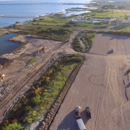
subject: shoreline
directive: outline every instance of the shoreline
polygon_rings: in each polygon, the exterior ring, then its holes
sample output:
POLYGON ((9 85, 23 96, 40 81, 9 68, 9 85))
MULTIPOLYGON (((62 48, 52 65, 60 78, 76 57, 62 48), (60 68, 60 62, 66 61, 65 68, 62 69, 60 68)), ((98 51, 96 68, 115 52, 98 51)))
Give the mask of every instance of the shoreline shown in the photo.
MULTIPOLYGON (((40 19, 45 17, 52 16, 56 14, 64 14, 67 18, 69 16, 67 12, 67 10, 71 9, 72 8, 72 9, 76 7, 73 7, 71 7, 71 8, 67 7, 69 8, 65 8, 60 11, 58 11, 54 13, 45 13, 44 15, 40 14, 37 16, 35 16, 30 19, 23 20, 21 23, 20 20, 17 20, 13 23, 6 26, 0 26, 0 30, 2 28, 7 28, 16 24, 18 23, 16 22, 23 24, 27 22, 31 21, 35 19, 40 19)), ((71 13, 84 12, 85 13, 87 11, 73 11, 75 12, 70 12, 70 16, 73 15, 80 15, 80 13, 77 14, 73 14, 71 13)), ((85 8, 86 6, 84 7, 84 4, 82 7, 78 6, 80 7, 77 7, 78 8, 85 8)), ((87 6, 88 6, 89 3, 86 3, 87 6)), ((82 14, 84 13, 81 13, 82 14)), ((13 16, 12 15, 12 17, 13 17, 13 16)), ((21 15, 21 17, 22 17, 22 16, 21 15)), ((19 16, 19 18, 20 18, 20 17, 19 16)))
MULTIPOLYGON (((0 34, 0 36, 3 36, 7 34, 14 33, 18 33, 19 30, 12 29, 8 28, 15 25, 21 25, 21 26, 27 23, 28 22, 30 22, 34 20, 39 20, 45 17, 48 17, 53 16, 57 14, 65 15, 65 17, 68 17, 72 15, 80 15, 81 12, 81 14, 86 13, 86 11, 74 11, 74 12, 72 11, 68 13, 67 10, 67 9, 71 9, 70 8, 66 8, 66 9, 61 10, 63 11, 58 11, 55 13, 46 13, 45 15, 41 15, 37 16, 32 19, 26 20, 24 22, 20 22, 16 21, 12 26, 12 24, 8 26, 2 27, 0 27, 0 30, 5 30, 4 31, 5 31, 3 34, 3 31, 2 31, 2 34, 0 34), (79 14, 75 14, 73 13, 77 13, 78 12, 79 14)), ((19 41, 19 35, 15 36, 17 37, 12 37, 11 39, 7 39, 13 41, 13 42, 17 42, 21 43, 21 46, 15 49, 9 53, 6 53, 0 56, 1 59, 1 57, 4 58, 11 59, 9 58, 7 57, 11 57, 10 56, 13 52, 15 56, 15 52, 19 51, 22 47, 22 46, 27 44, 27 39, 26 41, 25 36, 23 36, 24 38, 23 37, 21 41, 21 37, 19 41), (24 39, 24 43, 23 41, 24 39)), ((83 8, 82 6, 81 8, 83 8)))

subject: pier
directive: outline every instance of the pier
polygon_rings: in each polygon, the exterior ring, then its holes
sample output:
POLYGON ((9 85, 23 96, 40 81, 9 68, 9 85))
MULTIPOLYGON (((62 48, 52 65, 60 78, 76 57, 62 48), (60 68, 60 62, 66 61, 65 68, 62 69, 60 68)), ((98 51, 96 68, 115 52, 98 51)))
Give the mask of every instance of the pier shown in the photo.
POLYGON ((87 3, 71 3, 57 2, 50 2, 52 3, 48 2, 41 2, 39 3, 0 3, 0 7, 2 5, 87 5, 87 3))
POLYGON ((0 15, 0 18, 35 18, 37 16, 19 16, 7 15, 0 15))

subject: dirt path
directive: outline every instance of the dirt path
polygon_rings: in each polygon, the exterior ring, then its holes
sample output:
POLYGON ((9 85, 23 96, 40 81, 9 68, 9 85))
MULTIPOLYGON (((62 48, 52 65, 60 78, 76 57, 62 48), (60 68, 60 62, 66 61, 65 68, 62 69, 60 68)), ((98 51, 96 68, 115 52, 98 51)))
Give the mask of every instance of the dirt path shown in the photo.
MULTIPOLYGON (((82 106, 81 112, 81 116, 86 126, 87 130, 129 130, 130 126, 129 121, 130 123, 130 104, 125 95, 125 87, 123 83, 124 79, 127 85, 128 83, 126 78, 125 73, 130 64, 129 58, 130 54, 129 53, 130 41, 129 37, 122 36, 122 37, 114 35, 109 35, 105 34, 105 35, 100 34, 96 36, 96 40, 90 52, 92 54, 86 54, 86 59, 80 70, 65 99, 62 105, 51 126, 50 130, 78 130, 75 118, 75 114, 74 110, 76 106, 82 106), (92 119, 88 120, 85 116, 85 112, 84 110, 87 105, 91 108, 92 119), (108 53, 111 48, 114 48, 114 53, 108 53)), ((130 97, 130 93, 128 92, 128 97, 130 97)), ((130 88, 127 88, 127 91, 129 91, 130 88)))

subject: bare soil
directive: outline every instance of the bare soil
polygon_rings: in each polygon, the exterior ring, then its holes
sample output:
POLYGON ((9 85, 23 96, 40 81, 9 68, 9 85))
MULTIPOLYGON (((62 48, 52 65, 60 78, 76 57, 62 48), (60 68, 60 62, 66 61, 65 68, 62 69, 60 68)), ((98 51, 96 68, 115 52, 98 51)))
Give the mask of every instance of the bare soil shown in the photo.
MULTIPOLYGON (((56 60, 60 57, 65 54, 70 54, 75 52, 70 48, 71 44, 71 43, 75 37, 79 32, 80 31, 76 31, 70 36, 70 40, 69 41, 65 43, 56 41, 49 40, 37 39, 34 38, 27 41, 28 43, 26 44, 24 48, 19 49, 17 52, 3 55, 1 58, 6 58, 11 60, 10 64, 0 69, 0 74, 5 74, 6 76, 2 83, 1 81, 0 84, 0 122, 6 117, 12 108, 17 102, 32 85, 34 83, 40 78, 53 63, 56 60), (43 46, 47 47, 47 49, 38 53, 38 48, 40 47, 43 46), (32 58, 36 58, 38 60, 37 61, 30 65, 29 62, 32 58)), ((24 36, 19 35, 18 37, 15 37, 15 40, 24 40, 27 38, 24 36)))
POLYGON ((76 123, 75 114, 75 110, 74 112, 76 106, 81 106, 81 116, 86 126, 87 130, 129 130, 130 126, 129 121, 130 123, 130 105, 129 101, 130 97, 130 90, 126 71, 130 68, 130 38, 125 36, 111 35, 105 34, 98 34, 95 40, 95 42, 91 49, 89 54, 85 54, 86 59, 81 68, 67 95, 58 112, 49 130, 78 130, 78 127, 76 123), (86 119, 85 107, 90 107, 91 111, 92 119, 86 119), (114 49, 114 53, 110 53, 110 49, 114 49))

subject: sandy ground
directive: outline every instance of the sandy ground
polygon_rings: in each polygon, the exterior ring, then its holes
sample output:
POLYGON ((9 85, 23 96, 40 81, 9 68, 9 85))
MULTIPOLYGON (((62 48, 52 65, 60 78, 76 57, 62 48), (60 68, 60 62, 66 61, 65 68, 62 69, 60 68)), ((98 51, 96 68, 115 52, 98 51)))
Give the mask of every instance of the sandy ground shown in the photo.
POLYGON ((130 130, 130 101, 129 103, 130 95, 130 86, 127 79, 126 72, 130 65, 130 39, 129 37, 113 35, 106 35, 98 34, 96 38, 95 42, 91 50, 90 49, 90 54, 86 54, 86 59, 79 72, 66 97, 63 103, 50 128, 50 130, 78 130, 78 127, 76 123, 75 114, 74 110, 76 106, 82 106, 81 112, 81 116, 86 126, 87 130, 130 130), (86 117, 85 110, 85 106, 89 106, 91 110, 92 117, 89 121, 86 117), (110 49, 114 49, 114 53, 110 53, 110 49))

